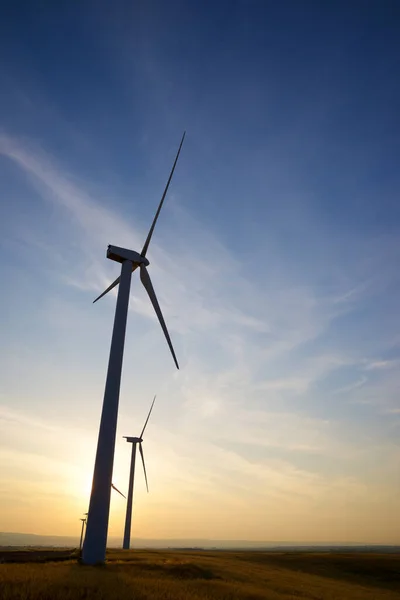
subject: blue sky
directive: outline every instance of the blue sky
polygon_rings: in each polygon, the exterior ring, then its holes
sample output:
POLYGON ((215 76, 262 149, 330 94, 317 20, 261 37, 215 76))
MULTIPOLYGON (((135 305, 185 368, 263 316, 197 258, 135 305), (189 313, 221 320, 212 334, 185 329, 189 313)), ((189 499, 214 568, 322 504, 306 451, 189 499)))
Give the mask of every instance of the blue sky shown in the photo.
MULTIPOLYGON (((111 294, 93 307, 91 300, 115 278, 117 266, 104 258, 108 243, 141 249, 184 129, 188 136, 149 251, 151 274, 182 369, 178 374, 137 277, 133 280, 121 395, 114 479, 120 489, 127 486, 129 451, 121 435, 137 435, 154 393, 159 395, 145 441, 151 493, 147 496, 139 473, 133 533, 141 537, 193 537, 398 543, 400 533, 395 503, 400 491, 399 398, 400 335, 398 331, 399 279, 399 96, 397 24, 400 12, 396 2, 202 2, 97 2, 10 5, 1 23, 0 115, 1 297, 3 351, 0 381, 0 462, 4 476, 0 484, 0 530, 72 534, 88 500, 115 300, 111 294)), ((124 505, 121 498, 113 498, 110 534, 122 535, 124 505)))

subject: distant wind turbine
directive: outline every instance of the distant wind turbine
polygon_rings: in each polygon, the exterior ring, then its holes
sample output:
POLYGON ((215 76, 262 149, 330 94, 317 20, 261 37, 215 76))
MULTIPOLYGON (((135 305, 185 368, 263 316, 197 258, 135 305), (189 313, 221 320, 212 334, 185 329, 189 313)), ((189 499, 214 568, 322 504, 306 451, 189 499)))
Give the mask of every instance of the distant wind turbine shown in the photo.
POLYGON ((82 549, 82 545, 84 530, 85 525, 86 521, 86 518, 82 519, 81 517, 82 524, 81 533, 79 549, 80 550, 82 549))
POLYGON ((98 440, 86 533, 83 549, 82 562, 89 565, 104 563, 105 559, 110 505, 110 499, 117 421, 122 366, 130 287, 132 272, 139 268, 141 281, 147 292, 159 320, 177 368, 179 367, 167 328, 147 270, 149 262, 146 256, 151 239, 176 166, 185 136, 184 133, 171 171, 163 194, 142 250, 140 254, 132 250, 109 245, 106 257, 122 264, 120 275, 94 302, 98 300, 119 284, 107 374, 98 440))
MULTIPOLYGON (((81 535, 80 540, 79 550, 81 551, 82 547, 83 538, 85 525, 87 520, 86 518, 87 517, 79 519, 82 521, 81 535)), ((85 513, 86 517, 88 513, 85 513)))
POLYGON ((123 544, 123 549, 129 549, 130 547, 131 526, 133 498, 134 478, 135 470, 136 448, 138 444, 143 466, 147 491, 148 493, 148 482, 142 446, 144 432, 146 427, 155 402, 156 397, 155 395, 144 425, 139 437, 130 437, 124 436, 127 442, 132 444, 131 460, 128 495, 123 544))

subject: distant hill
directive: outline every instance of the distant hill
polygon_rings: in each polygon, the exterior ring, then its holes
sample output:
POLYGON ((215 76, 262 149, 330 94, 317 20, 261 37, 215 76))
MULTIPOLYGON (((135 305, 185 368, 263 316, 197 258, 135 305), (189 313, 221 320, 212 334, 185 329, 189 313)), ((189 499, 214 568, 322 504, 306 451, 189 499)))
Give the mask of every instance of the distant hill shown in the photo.
MULTIPOLYGON (((276 548, 299 550, 307 550, 316 549, 323 550, 340 549, 375 550, 381 552, 400 552, 400 546, 366 545, 354 543, 326 542, 291 542, 269 541, 229 540, 185 539, 149 539, 133 538, 131 546, 139 548, 210 549, 245 549, 266 550, 276 548)), ((73 548, 79 546, 79 536, 54 536, 7 532, 0 532, 0 546, 13 547, 29 546, 64 547, 73 548)), ((115 548, 122 547, 122 538, 114 537, 108 537, 108 547, 115 548)))

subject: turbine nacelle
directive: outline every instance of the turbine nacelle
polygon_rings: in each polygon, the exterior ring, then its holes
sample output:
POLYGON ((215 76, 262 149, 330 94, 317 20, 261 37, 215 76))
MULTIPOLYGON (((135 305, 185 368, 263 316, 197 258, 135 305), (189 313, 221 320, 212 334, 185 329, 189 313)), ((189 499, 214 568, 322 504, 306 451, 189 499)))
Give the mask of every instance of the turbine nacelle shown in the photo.
POLYGON ((142 443, 143 441, 143 439, 138 437, 133 437, 123 436, 129 444, 130 443, 142 443))
POLYGON ((135 251, 111 245, 109 245, 107 251, 107 258, 108 258, 117 262, 122 263, 126 260, 130 261, 134 264, 138 266, 142 264, 147 267, 150 264, 147 258, 141 255, 135 251))

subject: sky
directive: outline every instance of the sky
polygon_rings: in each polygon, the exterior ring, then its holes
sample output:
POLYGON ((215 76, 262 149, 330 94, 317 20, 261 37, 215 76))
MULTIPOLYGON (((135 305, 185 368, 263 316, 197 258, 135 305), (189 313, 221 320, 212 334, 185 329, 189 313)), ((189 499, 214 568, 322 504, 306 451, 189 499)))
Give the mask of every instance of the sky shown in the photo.
MULTIPOLYGON (((400 444, 400 352, 399 305, 400 299, 399 42, 400 7, 395 0, 334 2, 312 0, 184 2, 180 0, 8 3, 0 20, 0 184, 2 357, 0 377, 0 531, 78 536, 81 517, 88 505, 116 296, 112 292, 93 306, 92 301, 119 274, 118 265, 106 259, 107 245, 113 244, 140 251, 164 187, 184 129, 187 133, 181 156, 148 253, 149 269, 181 367, 178 372, 137 274, 133 275, 123 371, 113 481, 122 492, 127 492, 130 448, 122 437, 139 435, 154 394, 158 395, 144 441, 150 493, 146 493, 143 473, 137 469, 132 535, 143 538, 191 538, 399 544, 400 444)), ((113 492, 108 534, 122 537, 126 501, 113 492)))

